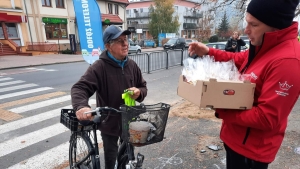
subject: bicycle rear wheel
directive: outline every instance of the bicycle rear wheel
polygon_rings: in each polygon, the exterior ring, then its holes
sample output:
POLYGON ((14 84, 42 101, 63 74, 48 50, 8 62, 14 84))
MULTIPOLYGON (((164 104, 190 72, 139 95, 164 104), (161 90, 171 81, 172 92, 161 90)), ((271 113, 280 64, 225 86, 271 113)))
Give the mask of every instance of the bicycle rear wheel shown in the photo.
POLYGON ((96 169, 96 163, 100 164, 99 163, 99 158, 96 158, 95 156, 95 152, 90 139, 86 132, 74 132, 71 137, 69 151, 69 157, 70 169, 96 169))

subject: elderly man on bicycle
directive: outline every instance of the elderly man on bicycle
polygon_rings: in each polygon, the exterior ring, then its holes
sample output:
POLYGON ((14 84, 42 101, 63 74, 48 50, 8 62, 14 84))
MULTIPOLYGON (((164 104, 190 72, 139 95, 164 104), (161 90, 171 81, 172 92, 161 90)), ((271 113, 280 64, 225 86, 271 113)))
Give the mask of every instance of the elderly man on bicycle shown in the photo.
MULTIPOLYGON (((96 92, 97 106, 105 106, 112 107, 119 110, 120 105, 124 104, 124 101, 121 96, 125 89, 133 91, 132 98, 139 102, 143 101, 147 94, 147 89, 146 82, 143 78, 140 69, 134 61, 127 57, 128 53, 128 40, 126 36, 132 33, 127 30, 123 30, 115 25, 111 25, 104 30, 103 39, 106 49, 106 50, 101 53, 100 58, 90 66, 82 77, 73 86, 71 90, 72 102, 73 108, 76 112, 76 115, 79 120, 92 120, 91 114, 83 114, 91 109, 88 103, 89 98, 96 92)), ((105 168, 110 169, 114 168, 118 150, 118 140, 121 133, 121 116, 109 112, 101 116, 99 128, 101 132, 103 143, 105 162, 105 168)))

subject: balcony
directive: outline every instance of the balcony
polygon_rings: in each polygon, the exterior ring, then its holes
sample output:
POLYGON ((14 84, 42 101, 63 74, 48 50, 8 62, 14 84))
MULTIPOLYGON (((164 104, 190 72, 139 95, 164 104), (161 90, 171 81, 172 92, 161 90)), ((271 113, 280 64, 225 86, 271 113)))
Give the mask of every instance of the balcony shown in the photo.
POLYGON ((126 26, 131 27, 135 27, 135 29, 148 29, 148 25, 150 24, 129 24, 126 26))
POLYGON ((183 23, 183 28, 186 29, 197 29, 201 26, 199 24, 193 23, 183 23))
POLYGON ((126 15, 127 19, 131 19, 132 18, 136 19, 141 18, 149 18, 150 17, 149 12, 143 12, 141 13, 130 13, 126 15))
POLYGON ((183 15, 184 17, 189 18, 202 18, 203 17, 203 13, 195 12, 185 12, 183 15))

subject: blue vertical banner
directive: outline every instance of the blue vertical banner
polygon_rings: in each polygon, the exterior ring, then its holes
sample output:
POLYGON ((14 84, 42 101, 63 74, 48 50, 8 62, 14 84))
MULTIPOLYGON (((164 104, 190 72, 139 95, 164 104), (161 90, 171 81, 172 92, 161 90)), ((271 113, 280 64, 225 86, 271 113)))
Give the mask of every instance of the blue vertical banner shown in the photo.
POLYGON ((96 0, 73 0, 74 9, 75 13, 78 30, 79 34, 80 44, 82 55, 84 59, 87 63, 92 64, 97 60, 99 59, 99 56, 104 49, 103 37, 102 30, 102 25, 101 14, 100 9, 96 0))

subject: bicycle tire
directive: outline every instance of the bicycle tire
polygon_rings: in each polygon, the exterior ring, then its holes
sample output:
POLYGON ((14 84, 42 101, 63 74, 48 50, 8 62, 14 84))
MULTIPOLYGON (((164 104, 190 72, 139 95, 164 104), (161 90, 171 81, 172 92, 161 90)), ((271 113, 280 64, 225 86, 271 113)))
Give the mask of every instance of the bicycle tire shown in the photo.
POLYGON ((94 152, 92 143, 89 136, 88 136, 86 132, 74 132, 71 136, 69 151, 69 157, 70 169, 96 169, 96 163, 100 164, 99 159, 100 158, 96 158, 94 152), (78 166, 76 166, 74 165, 82 161, 83 160, 85 160, 78 166), (83 159, 85 159, 86 157, 86 160, 83 159))

